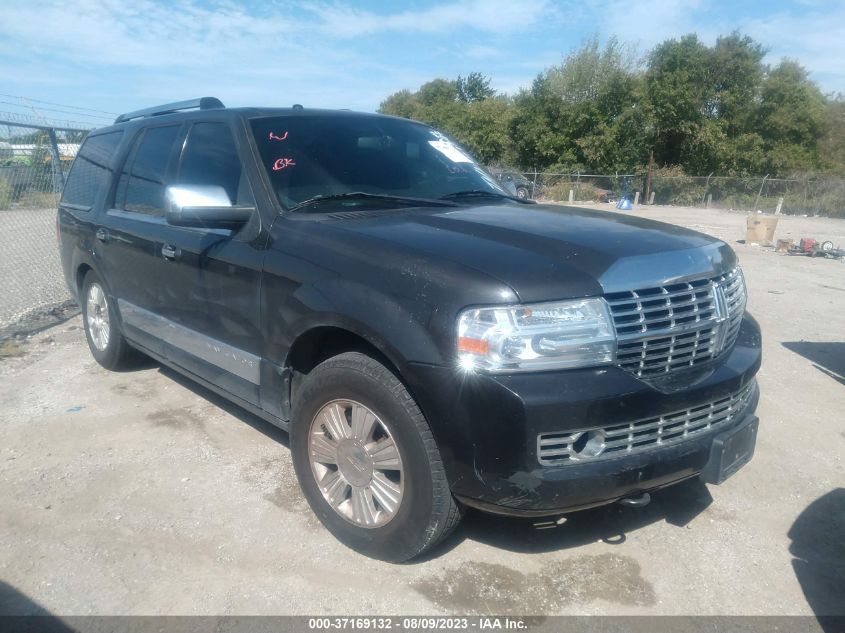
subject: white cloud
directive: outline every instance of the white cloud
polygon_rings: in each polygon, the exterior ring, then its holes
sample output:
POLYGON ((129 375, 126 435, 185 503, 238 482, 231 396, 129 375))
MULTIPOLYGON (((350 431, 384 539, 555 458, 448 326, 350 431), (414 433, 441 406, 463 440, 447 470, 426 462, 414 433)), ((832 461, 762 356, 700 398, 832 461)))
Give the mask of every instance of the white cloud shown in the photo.
POLYGON ((497 47, 484 45, 471 45, 464 50, 464 55, 472 59, 481 60, 496 59, 505 56, 506 52, 501 47, 497 47))
MULTIPOLYGON (((4 2, 0 5, 0 76, 26 94, 37 96, 50 85, 76 86, 76 94, 96 89, 107 96, 110 109, 129 109, 148 103, 171 100, 182 95, 215 94, 228 101, 240 103, 285 103, 308 100, 313 105, 361 108, 374 108, 372 94, 362 94, 356 87, 371 85, 374 78, 391 76, 391 67, 351 46, 337 46, 327 38, 312 36, 319 24, 305 24, 293 13, 275 9, 248 13, 236 4, 224 2, 205 7, 192 0, 173 3, 138 0, 131 4, 115 0, 80 0, 76 3, 57 0, 4 2)), ((79 97, 66 97, 63 102, 81 103, 79 97)))
MULTIPOLYGON (((361 43, 361 38, 384 33, 414 36, 416 47, 439 34, 452 37, 457 33, 473 33, 494 37, 521 32, 555 12, 547 0, 451 0, 420 8, 394 9, 383 14, 338 4, 289 2, 246 6, 226 0, 201 5, 200 0, 136 0, 130 3, 119 0, 1 0, 0 5, 0 76, 15 76, 17 85, 41 86, 62 77, 75 79, 81 85, 103 78, 121 93, 118 99, 134 103, 196 92, 234 95, 242 103, 253 96, 263 101, 297 100, 309 97, 324 105, 374 108, 390 86, 403 83, 408 71, 396 64, 394 51, 375 52, 381 42, 361 43), (22 64, 28 68, 24 76, 16 70, 22 64), (81 74, 69 78, 69 66, 81 74), (361 94, 365 85, 377 93, 361 94)), ((477 47, 473 53, 490 56, 496 49, 477 47)), ((410 74, 421 73, 421 67, 414 67, 410 74)))
POLYGON ((492 77, 491 87, 498 93, 508 94, 512 96, 517 94, 523 88, 529 88, 540 70, 531 74, 520 74, 516 75, 506 74, 497 74, 492 77))
POLYGON ((352 2, 291 0, 243 3, 229 0, 0 0, 0 79, 9 91, 50 100, 60 91, 72 103, 113 110, 133 108, 186 95, 215 94, 231 104, 302 102, 311 105, 373 109, 386 95, 401 88, 414 88, 436 76, 450 77, 478 70, 490 76, 496 90, 512 93, 525 86, 546 67, 557 62, 583 34, 615 35, 645 50, 664 39, 695 31, 707 42, 738 28, 771 48, 771 62, 786 54, 804 63, 827 90, 845 90, 845 6, 840 2, 809 0, 792 10, 730 23, 721 0, 496 0, 445 0, 399 4, 380 12, 352 2))
POLYGON ((603 36, 616 35, 623 41, 635 43, 644 51, 669 38, 678 38, 694 31, 704 43, 713 45, 719 35, 726 35, 736 30, 753 38, 768 48, 767 62, 776 63, 784 56, 795 59, 811 71, 811 76, 827 91, 845 91, 845 3, 828 0, 797 0, 793 9, 769 12, 764 4, 758 5, 756 10, 740 3, 735 11, 726 11, 724 4, 711 0, 593 0, 589 3, 598 22, 598 30, 603 36), (747 18, 736 17, 753 11, 756 16, 747 18))
POLYGON ((804 10, 794 13, 780 12, 773 15, 749 21, 742 25, 743 32, 769 46, 768 62, 776 63, 783 57, 788 57, 796 60, 811 71, 811 77, 817 80, 825 90, 845 92, 845 5, 838 4, 813 11, 804 10))
POLYGON ((32 54, 47 53, 88 63, 113 66, 156 67, 203 67, 254 50, 248 59, 256 58, 255 45, 272 41, 272 51, 291 51, 297 48, 288 38, 278 37, 287 28, 297 28, 289 17, 275 16, 270 20, 245 14, 238 8, 226 4, 207 9, 189 1, 172 5, 146 0, 138 0, 132 4, 108 0, 80 0, 75 3, 50 0, 39 3, 10 3, 0 10, 0 35, 7 43, 4 48, 22 50, 32 54))
POLYGON ((223 1, 205 7, 194 0, 184 0, 172 3, 149 0, 139 0, 129 3, 118 0, 42 0, 38 2, 4 0, 0 13, 0 44, 0 50, 55 51, 82 61, 93 61, 115 65, 160 67, 164 64, 200 68, 225 60, 240 59, 282 65, 286 54, 297 53, 299 61, 328 53, 326 43, 384 32, 431 35, 470 31, 491 34, 522 32, 554 11, 546 0, 455 0, 421 9, 382 14, 337 4, 304 4, 266 5, 249 12, 237 4, 223 1))
POLYGON ((388 31, 411 34, 418 33, 430 34, 459 32, 468 30, 494 34, 523 32, 538 22, 547 20, 557 11, 548 0, 460 0, 450 3, 438 4, 422 9, 383 14, 335 4, 311 6, 310 10, 319 18, 321 29, 330 35, 342 37, 353 37, 388 31))
POLYGON ((697 32, 704 40, 708 37, 718 17, 714 16, 711 4, 708 0, 614 0, 609 3, 592 1, 592 5, 598 18, 598 31, 604 36, 615 35, 621 40, 637 44, 645 48, 649 48, 669 38, 675 38, 691 32, 697 32))

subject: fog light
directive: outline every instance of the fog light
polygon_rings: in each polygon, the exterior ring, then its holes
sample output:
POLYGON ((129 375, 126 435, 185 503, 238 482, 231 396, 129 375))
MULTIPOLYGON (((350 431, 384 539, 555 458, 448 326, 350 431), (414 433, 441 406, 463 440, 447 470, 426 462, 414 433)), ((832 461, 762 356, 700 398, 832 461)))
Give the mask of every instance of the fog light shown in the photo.
POLYGON ((605 435, 603 429, 594 429, 582 433, 572 444, 572 450, 574 454, 581 458, 591 458, 596 457, 604 451, 605 447, 605 435))

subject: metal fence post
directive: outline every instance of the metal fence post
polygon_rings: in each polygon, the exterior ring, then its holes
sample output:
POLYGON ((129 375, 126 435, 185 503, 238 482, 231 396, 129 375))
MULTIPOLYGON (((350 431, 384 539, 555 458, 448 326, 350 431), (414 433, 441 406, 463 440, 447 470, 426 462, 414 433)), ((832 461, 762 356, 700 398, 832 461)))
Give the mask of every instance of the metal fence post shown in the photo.
POLYGON ((758 209, 759 200, 766 182, 769 177, 769 174, 766 174, 761 184, 757 197, 755 201, 754 208, 751 210, 756 212, 758 209))
POLYGON ((48 128, 47 133, 50 141, 49 148, 51 160, 53 192, 58 193, 62 191, 64 184, 64 177, 61 166, 60 157, 56 134, 54 128, 48 128))
MULTIPOLYGON (((705 184, 705 188, 703 193, 702 196, 702 202, 705 202, 707 194, 709 190, 709 186, 710 180, 713 174, 713 172, 711 172, 708 176, 705 184)), ((707 205, 708 209, 709 207, 709 202, 707 205)))

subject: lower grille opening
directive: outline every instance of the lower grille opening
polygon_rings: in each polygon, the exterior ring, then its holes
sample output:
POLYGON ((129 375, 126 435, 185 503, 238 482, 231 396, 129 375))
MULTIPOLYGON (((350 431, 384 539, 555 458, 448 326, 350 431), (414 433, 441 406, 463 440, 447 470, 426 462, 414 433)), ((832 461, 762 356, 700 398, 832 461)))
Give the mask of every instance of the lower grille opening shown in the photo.
POLYGON ((661 415, 603 427, 595 427, 564 432, 542 433, 537 436, 538 460, 542 465, 551 466, 598 460, 632 454, 684 441, 711 430, 727 426, 743 416, 754 392, 757 382, 751 381, 738 392, 726 398, 661 415))

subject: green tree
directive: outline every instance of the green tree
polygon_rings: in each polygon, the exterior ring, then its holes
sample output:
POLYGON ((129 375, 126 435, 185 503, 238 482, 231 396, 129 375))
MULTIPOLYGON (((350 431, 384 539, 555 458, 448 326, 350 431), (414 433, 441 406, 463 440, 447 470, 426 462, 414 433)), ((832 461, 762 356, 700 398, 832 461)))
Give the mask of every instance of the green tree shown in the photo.
POLYGON ((728 36, 718 38, 716 44, 711 53, 711 88, 712 92, 709 96, 709 115, 722 121, 726 132, 740 134, 746 132, 752 120, 754 110, 759 102, 759 92, 764 74, 763 59, 767 50, 751 38, 735 32, 728 36))
POLYGON ((718 38, 713 46, 704 45, 694 33, 660 43, 640 62, 635 50, 611 37, 602 44, 597 36, 588 39, 556 65, 539 74, 530 86, 510 98, 493 94, 488 77, 476 72, 454 80, 436 79, 422 85, 416 92, 402 90, 386 98, 379 111, 424 121, 453 135, 485 162, 513 162, 517 167, 559 171, 627 172, 644 168, 650 147, 654 149, 656 163, 701 176, 710 173, 744 176, 765 174, 782 175, 822 168, 845 169, 845 104, 841 96, 825 99, 802 67, 787 59, 771 68, 762 63, 767 49, 751 38, 736 32, 718 38))
POLYGON ((379 112, 419 120, 446 132, 463 144, 483 162, 487 163, 507 161, 514 155, 509 133, 513 110, 512 100, 506 97, 496 97, 490 86, 490 79, 479 73, 473 71, 466 78, 460 77, 456 80, 436 79, 424 84, 414 93, 404 89, 389 96, 380 104, 379 112))
POLYGON ((413 119, 418 118, 421 107, 419 100, 416 95, 406 89, 397 92, 387 97, 380 105, 378 111, 384 114, 413 119))
POLYGON ((677 40, 668 40, 659 45, 650 53, 645 78, 645 93, 650 117, 653 123, 651 138, 643 139, 653 145, 658 164, 692 166, 696 170, 712 167, 712 157, 700 154, 714 138, 714 129, 703 130, 709 109, 711 63, 710 50, 700 42, 694 33, 677 40))
POLYGON ((496 97, 470 102, 449 131, 453 136, 472 151, 476 158, 486 165, 499 162, 512 163, 513 154, 510 133, 510 126, 514 111, 512 101, 505 97, 496 97))
POLYGON ((823 166, 841 176, 845 176, 845 95, 838 94, 829 96, 825 108, 822 133, 819 143, 819 153, 823 162, 823 166))
POLYGON ((569 115, 562 100, 551 92, 547 75, 539 75, 534 81, 530 89, 521 91, 514 99, 515 111, 510 127, 517 161, 520 166, 542 170, 568 171, 578 168, 578 160, 573 142, 567 130, 569 115))
POLYGON ((639 138, 647 125, 643 119, 645 114, 638 104, 641 94, 641 81, 637 74, 634 51, 612 38, 602 47, 597 37, 593 37, 565 58, 562 64, 549 69, 535 80, 530 91, 523 92, 517 99, 518 111, 514 118, 513 129, 519 160, 524 165, 545 169, 552 167, 566 171, 590 169, 607 171, 626 170, 643 162, 648 151, 639 138))
POLYGON ((560 66, 553 66, 545 72, 548 82, 548 89, 568 104, 591 103, 617 99, 627 93, 627 86, 636 71, 636 51, 631 46, 620 43, 616 37, 609 38, 605 45, 601 46, 598 35, 584 41, 580 49, 569 54, 560 66))
POLYGON ((444 79, 435 79, 422 85, 416 94, 417 99, 425 106, 431 106, 440 103, 447 103, 456 101, 458 96, 457 87, 457 82, 444 79))
POLYGON ((470 103, 494 97, 495 91, 490 87, 491 79, 477 72, 472 72, 465 78, 458 76, 456 83, 457 99, 466 103, 470 103))
POLYGON ((687 173, 758 174, 788 175, 794 171, 812 169, 821 165, 818 147, 825 128, 825 101, 817 86, 808 78, 806 70, 796 63, 786 59, 771 69, 762 63, 767 49, 749 37, 734 33, 718 39, 714 47, 705 47, 693 35, 663 43, 652 52, 646 76, 648 102, 646 106, 652 109, 655 126, 654 140, 657 160, 661 164, 681 165, 687 173))
POLYGON ((824 131, 825 101, 819 89, 808 77, 807 71, 796 62, 785 60, 767 73, 761 88, 761 101, 757 114, 756 126, 767 151, 770 172, 786 175, 791 171, 810 169, 819 164, 818 145, 824 131))

